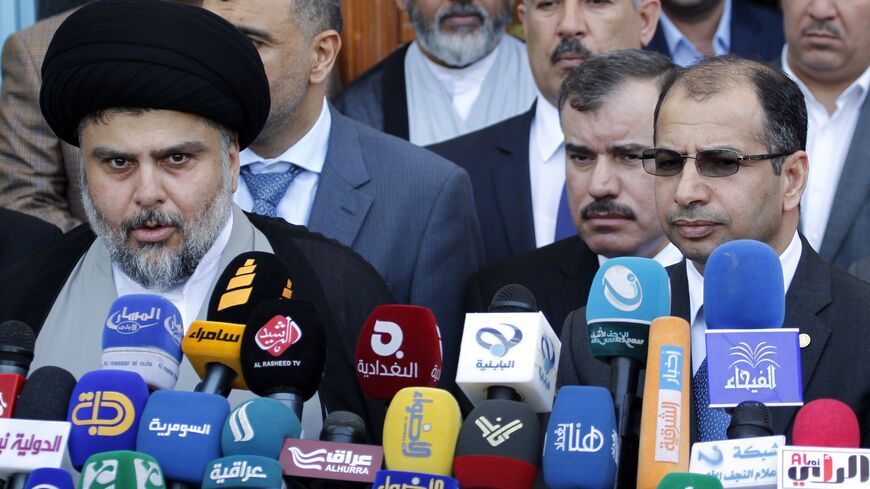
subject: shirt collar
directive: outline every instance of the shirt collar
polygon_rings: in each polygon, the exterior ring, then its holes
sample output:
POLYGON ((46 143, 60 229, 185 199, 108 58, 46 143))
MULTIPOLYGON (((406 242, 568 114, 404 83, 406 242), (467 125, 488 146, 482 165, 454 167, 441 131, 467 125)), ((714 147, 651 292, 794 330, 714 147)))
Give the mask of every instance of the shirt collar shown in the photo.
MULTIPOLYGON (((715 54, 725 54, 730 53, 731 41, 731 32, 732 0, 726 0, 725 5, 716 32, 714 33, 713 44, 715 54)), ((663 10, 660 14, 660 23, 664 37, 670 53, 675 53, 681 44, 689 46, 697 53, 697 49, 690 43, 686 37, 667 16, 663 10)))
POLYGON ((450 68, 437 64, 427 57, 419 47, 416 41, 412 43, 409 49, 411 54, 420 58, 424 64, 451 96, 466 92, 472 87, 481 85, 495 62, 497 53, 502 46, 502 38, 493 50, 483 58, 463 68, 450 68))
MULTIPOLYGON (((689 290, 690 308, 690 316, 689 324, 694 324, 695 319, 703 303, 704 278, 690 260, 685 260, 689 290)), ((786 293, 792 281, 799 263, 802 251, 802 243, 796 230, 793 238, 783 253, 779 256, 782 268, 784 287, 784 293, 786 293)))
MULTIPOLYGON (((845 90, 839 95, 836 101, 837 111, 847 104, 859 108, 864 102, 870 89, 870 66, 868 66, 862 74, 845 90)), ((796 83, 804 95, 808 103, 812 103, 819 104, 813 94, 800 78, 795 74, 788 63, 788 44, 783 47, 781 58, 781 62, 784 73, 796 83)))
POLYGON ((331 129, 331 115, 325 97, 324 99, 321 112, 314 126, 295 144, 280 155, 274 158, 264 158, 256 154, 250 147, 240 152, 240 166, 253 165, 261 166, 259 168, 252 167, 255 173, 267 169, 271 166, 282 162, 291 163, 313 173, 321 173, 324 165, 328 149, 331 129))
MULTIPOLYGON (((561 126, 558 109, 554 106, 538 91, 537 101, 536 105, 534 118, 532 122, 532 138, 534 138, 538 149, 540 150, 542 161, 547 162, 564 144, 564 136, 561 126)), ((559 163, 564 164, 564 161, 559 163)))
MULTIPOLYGON (((669 242, 660 252, 655 255, 652 259, 656 261, 663 267, 667 267, 678 263, 682 261, 683 257, 678 248, 672 243, 669 242)), ((599 264, 600 267, 605 264, 610 258, 601 255, 597 255, 599 264)))

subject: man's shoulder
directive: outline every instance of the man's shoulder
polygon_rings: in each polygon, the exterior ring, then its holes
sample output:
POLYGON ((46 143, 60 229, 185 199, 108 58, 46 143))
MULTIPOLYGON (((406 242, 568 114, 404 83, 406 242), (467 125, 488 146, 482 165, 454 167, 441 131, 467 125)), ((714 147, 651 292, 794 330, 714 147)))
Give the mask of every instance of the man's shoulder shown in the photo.
POLYGON ((364 97, 371 97, 373 93, 380 93, 383 86, 383 81, 384 77, 395 76, 396 73, 403 73, 404 67, 404 60, 410 44, 406 43, 395 50, 382 60, 360 75, 341 90, 333 102, 343 110, 346 104, 359 101, 364 97))
POLYGON ((732 22, 746 21, 746 16, 751 16, 764 25, 769 28, 772 26, 781 26, 782 20, 782 13, 778 10, 764 5, 760 5, 748 0, 733 0, 732 22))
POLYGON ((479 153, 495 150, 497 146, 506 145, 512 146, 519 138, 528 138, 534 112, 534 108, 530 110, 470 133, 426 147, 452 161, 459 163, 474 160, 479 153))

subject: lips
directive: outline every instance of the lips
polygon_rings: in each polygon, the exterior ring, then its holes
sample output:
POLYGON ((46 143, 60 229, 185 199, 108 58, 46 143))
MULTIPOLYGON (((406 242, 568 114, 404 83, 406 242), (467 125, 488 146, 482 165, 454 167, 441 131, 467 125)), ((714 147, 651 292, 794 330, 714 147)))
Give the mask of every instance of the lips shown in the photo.
POLYGON ((482 24, 482 18, 477 14, 451 14, 444 17, 441 22, 445 25, 451 28, 466 28, 477 27, 482 24))
POLYGON ((718 223, 707 221, 694 221, 678 220, 671 223, 683 237, 690 239, 700 239, 706 237, 715 232, 718 223))
POLYGON ((569 52, 560 54, 554 57, 554 63, 565 68, 571 69, 582 64, 587 57, 579 53, 575 53, 569 52))
POLYGON ((153 225, 152 226, 146 225, 145 226, 137 227, 131 229, 130 234, 133 239, 139 242, 146 243, 153 243, 165 241, 173 234, 176 228, 175 226, 153 225))

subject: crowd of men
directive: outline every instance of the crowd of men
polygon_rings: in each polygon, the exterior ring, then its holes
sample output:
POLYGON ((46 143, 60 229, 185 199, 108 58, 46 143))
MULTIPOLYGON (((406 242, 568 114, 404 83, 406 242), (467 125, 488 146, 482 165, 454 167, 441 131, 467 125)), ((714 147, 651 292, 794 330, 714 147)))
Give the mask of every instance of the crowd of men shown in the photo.
MULTIPOLYGON (((597 268, 611 257, 651 257, 667 268, 671 280, 672 313, 691 323, 693 371, 704 365, 703 270, 712 249, 730 240, 755 238, 780 254, 786 290, 786 323, 813 338, 802 350, 805 397, 834 397, 851 405, 870 440, 870 283, 870 245, 870 29, 870 0, 787 0, 778 11, 746 0, 503 0, 398 0, 417 36, 328 100, 327 87, 342 46, 341 0, 212 0, 184 2, 100 0, 14 33, 3 45, 0 127, 0 320, 22 319, 38 332, 36 363, 61 365, 77 376, 98 367, 101 316, 117 296, 133 293, 159 293, 177 305, 186 326, 205 314, 205 304, 220 271, 242 250, 272 251, 317 283, 333 321, 330 339, 345 343, 327 375, 347 373, 354 340, 368 313, 379 303, 414 304, 430 308, 438 319, 445 360, 444 385, 454 379, 464 312, 483 311, 503 284, 527 286, 563 343, 558 384, 608 385, 609 367, 590 357, 583 306, 597 268), (522 27, 522 41, 505 32, 515 13, 522 27)), ((319 395, 327 410, 365 410, 352 378, 324 382, 319 395)), ((782 418, 776 428, 784 433, 791 420, 782 418)))

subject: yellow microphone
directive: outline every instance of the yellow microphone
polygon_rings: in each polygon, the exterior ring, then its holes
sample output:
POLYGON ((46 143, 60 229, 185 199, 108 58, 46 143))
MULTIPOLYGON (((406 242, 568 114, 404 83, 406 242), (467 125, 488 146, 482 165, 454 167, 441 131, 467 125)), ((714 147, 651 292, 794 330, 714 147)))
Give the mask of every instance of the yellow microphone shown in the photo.
POLYGON ((190 326, 182 342, 182 350, 185 355, 202 381, 196 388, 196 392, 205 392, 227 396, 232 388, 247 390, 248 388, 241 374, 240 352, 243 333, 246 325, 211 321, 195 321, 190 326))

